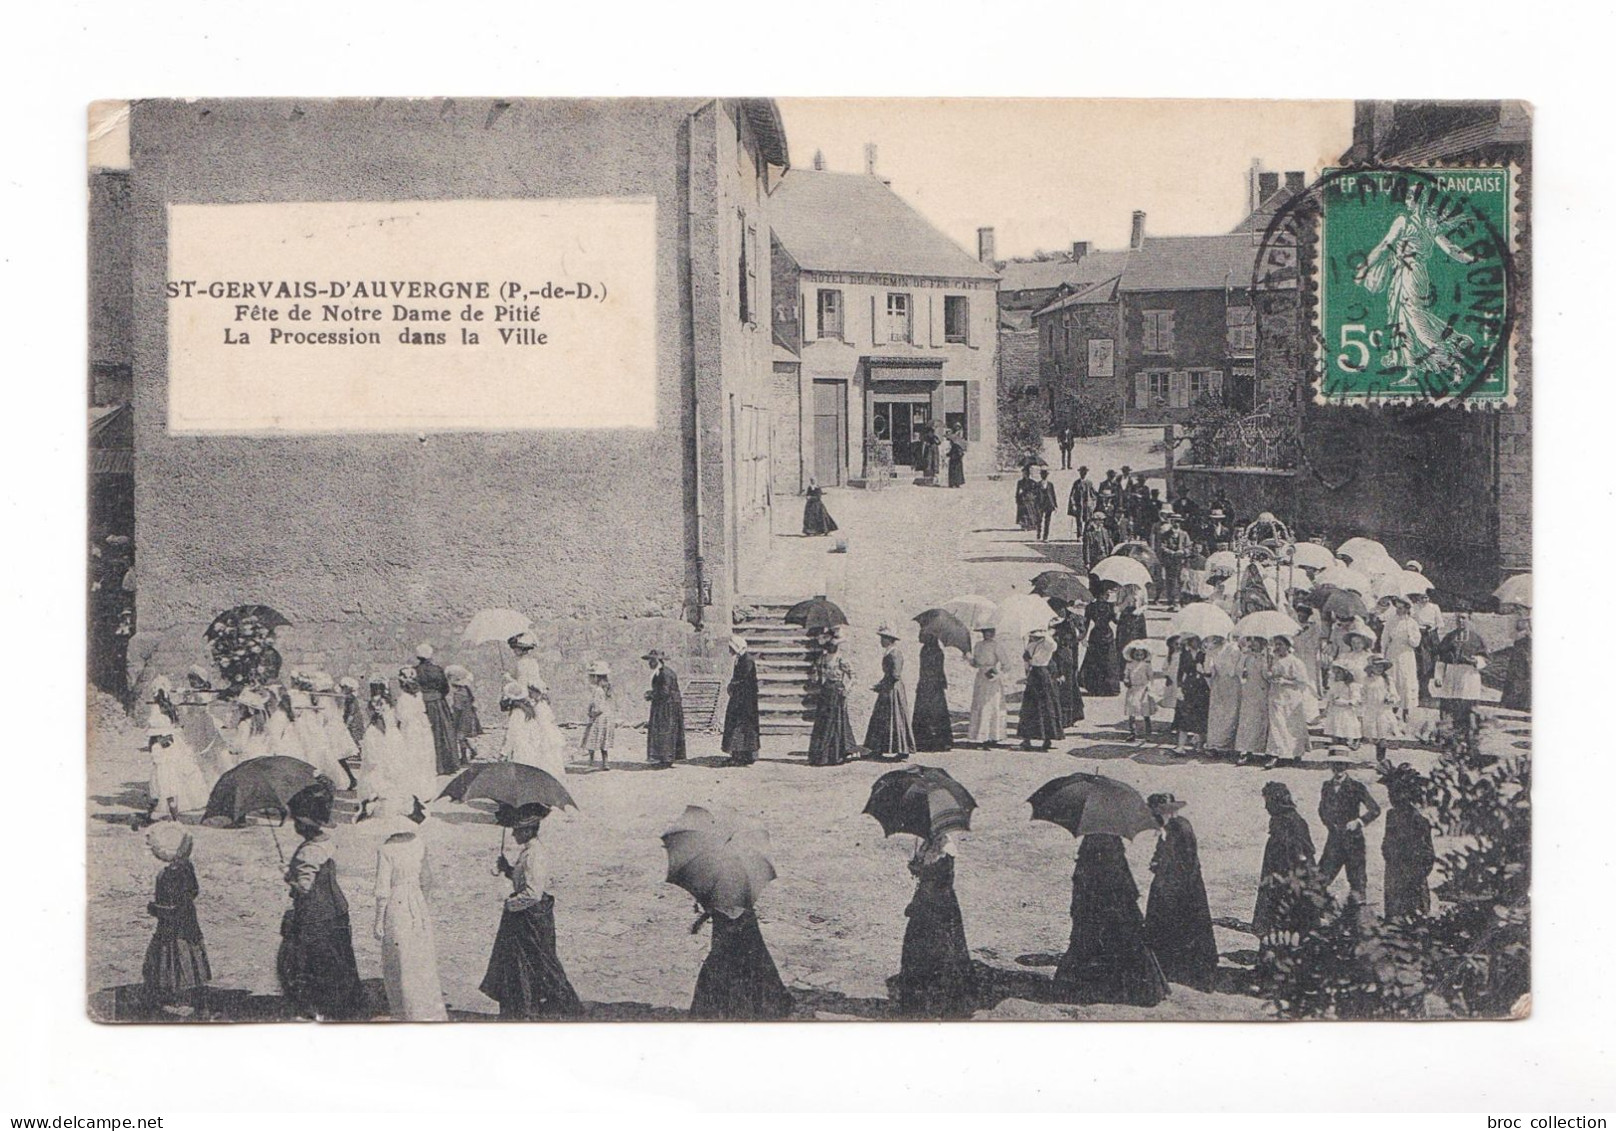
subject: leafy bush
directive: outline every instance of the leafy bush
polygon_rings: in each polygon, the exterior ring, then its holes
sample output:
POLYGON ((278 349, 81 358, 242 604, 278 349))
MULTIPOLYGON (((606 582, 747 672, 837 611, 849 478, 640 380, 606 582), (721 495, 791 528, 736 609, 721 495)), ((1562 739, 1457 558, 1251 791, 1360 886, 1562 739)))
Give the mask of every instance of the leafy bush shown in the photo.
POLYGON ((1351 906, 1337 907, 1326 894, 1314 892, 1323 921, 1318 929, 1264 954, 1264 993, 1282 1017, 1388 1018, 1421 1016, 1433 996, 1461 1017, 1508 1017, 1530 990, 1529 890, 1530 886, 1530 757, 1501 759, 1449 752, 1433 770, 1424 793, 1435 827, 1460 838, 1457 846, 1438 856, 1435 896, 1440 902, 1429 917, 1383 923, 1351 906))
POLYGON ((1061 413, 1063 422, 1070 424, 1078 437, 1095 437, 1115 434, 1122 425, 1122 408, 1119 400, 1112 398, 1090 398, 1085 400, 1070 400, 1061 413))
POLYGON ((999 466, 1006 468, 1017 466, 1027 453, 1042 453, 1045 438, 1052 432, 1051 414, 1043 401, 1035 393, 1031 396, 1001 395, 999 407, 998 455, 999 466))

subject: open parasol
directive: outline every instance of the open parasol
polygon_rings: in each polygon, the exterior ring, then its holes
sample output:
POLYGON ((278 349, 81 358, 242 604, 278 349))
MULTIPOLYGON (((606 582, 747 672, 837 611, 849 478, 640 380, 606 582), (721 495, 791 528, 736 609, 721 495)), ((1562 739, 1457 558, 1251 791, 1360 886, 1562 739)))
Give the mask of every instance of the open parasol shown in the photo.
POLYGON ((1378 578, 1403 572, 1403 568, 1399 563, 1387 556, 1368 555, 1360 559, 1354 559, 1352 567, 1370 578, 1372 583, 1378 578))
POLYGON ((1332 589, 1326 597, 1315 606, 1324 617, 1336 621, 1347 621, 1369 615, 1366 603, 1358 593, 1345 589, 1332 589))
POLYGON ((1383 574, 1373 579, 1372 595, 1378 599, 1389 597, 1406 597, 1416 594, 1428 592, 1432 587, 1432 583, 1421 574, 1399 568, 1396 572, 1383 574))
POLYGON ((1336 555, 1350 557, 1356 563, 1365 558, 1374 557, 1389 557, 1388 552, 1383 544, 1376 540, 1364 537, 1354 537, 1343 542, 1337 549, 1336 555))
POLYGON ((1296 567, 1321 570, 1340 564, 1335 556, 1327 547, 1315 542, 1300 542, 1295 545, 1292 560, 1296 567))
POLYGON ((1292 618, 1276 610, 1264 610, 1248 614, 1235 624, 1234 635, 1245 638, 1258 637, 1269 639, 1280 636, 1293 637, 1300 631, 1300 627, 1292 618))
POLYGON ((785 614, 784 619, 787 623, 799 625, 810 631, 816 631, 848 624, 846 614, 834 603, 823 597, 814 597, 796 604, 785 614))
POLYGON ((1113 555, 1098 562, 1091 571, 1095 577, 1121 585, 1135 585, 1145 588, 1153 583, 1153 578, 1149 570, 1140 562, 1132 557, 1113 555))
POLYGON ((1039 574, 1032 581, 1032 592, 1049 600, 1058 600, 1068 604, 1086 604, 1094 598, 1084 580, 1074 573, 1056 570, 1050 570, 1039 574))
POLYGON ((1372 590, 1372 584, 1367 575, 1354 568, 1343 565, 1338 565, 1322 570, 1314 579, 1315 585, 1327 585, 1356 592, 1363 596, 1368 596, 1372 590))
POLYGON ((1230 550, 1218 550, 1206 558, 1206 568, 1208 572, 1224 572, 1232 574, 1238 571, 1239 565, 1237 556, 1230 550))
POLYGON ((1131 838, 1139 833, 1156 829, 1157 823, 1144 798, 1131 785, 1097 774, 1079 772, 1050 780, 1027 798, 1032 807, 1032 820, 1053 822, 1078 837, 1089 835, 1109 835, 1131 838))
POLYGON ((284 823, 290 798, 316 781, 317 771, 308 763, 292 757, 276 755, 248 759, 227 771, 217 780, 209 796, 203 819, 224 818, 234 825, 251 813, 276 812, 284 823))
POLYGON ((1228 639, 1234 632, 1234 621, 1221 607, 1208 602, 1194 602, 1183 607, 1172 617, 1167 632, 1168 636, 1193 636, 1199 638, 1214 636, 1228 639))
POLYGON ((941 608, 933 608, 924 611, 911 619, 919 626, 919 635, 922 640, 935 639, 944 647, 957 647, 969 657, 973 645, 970 629, 954 615, 941 608))
POLYGON ((1532 577, 1530 573, 1514 575, 1509 578, 1495 590, 1493 595, 1500 605, 1510 605, 1531 608, 1533 603, 1532 577))
POLYGON ((1036 628, 1048 628, 1053 616, 1053 611, 1046 598, 1025 594, 1014 594, 1000 603, 993 618, 989 623, 996 629, 997 638, 1008 645, 1018 648, 1024 643, 1027 635, 1036 628))
POLYGON ((537 767, 515 762, 475 763, 451 779, 438 796, 461 802, 482 799, 490 800, 514 810, 526 805, 537 804, 553 809, 577 805, 565 786, 549 773, 537 767))
POLYGON ((742 824, 730 815, 717 816, 703 807, 690 805, 661 837, 668 856, 667 881, 690 893, 707 911, 737 918, 754 906, 764 887, 777 876, 768 856, 769 842, 767 831, 742 824))
POLYGON ((1160 564, 1159 559, 1148 543, 1138 540, 1130 540, 1118 544, 1114 547, 1113 554, 1117 556, 1130 557, 1141 563, 1154 574, 1160 564))
POLYGON ((944 603, 941 608, 958 619, 973 631, 990 623, 997 610, 995 602, 979 595, 969 594, 944 603))
POLYGON ((869 798, 863 812, 876 818, 887 836, 904 833, 927 839, 944 832, 969 829, 971 813, 977 806, 975 799, 964 786, 939 767, 911 766, 884 774, 873 783, 869 798))
POLYGON ((507 608, 482 609, 472 616, 462 634, 462 639, 466 644, 477 645, 492 642, 505 642, 515 635, 532 630, 531 618, 516 610, 507 608))

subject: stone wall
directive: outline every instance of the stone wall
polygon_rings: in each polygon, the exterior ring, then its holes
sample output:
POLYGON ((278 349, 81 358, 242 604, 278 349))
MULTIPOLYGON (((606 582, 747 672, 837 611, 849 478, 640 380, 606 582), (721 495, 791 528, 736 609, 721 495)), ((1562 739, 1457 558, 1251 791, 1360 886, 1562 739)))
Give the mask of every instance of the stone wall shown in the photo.
MULTIPOLYGON (((399 666, 422 635, 445 649, 477 608, 511 606, 534 616, 561 703, 581 692, 583 664, 597 655, 626 666, 653 644, 698 661, 706 654, 698 619, 726 637, 737 546, 767 536, 766 514, 730 514, 729 403, 766 404, 769 377, 767 272, 762 272, 761 332, 735 329, 736 203, 761 199, 736 152, 741 135, 721 103, 688 101, 380 101, 138 102, 131 115, 137 545, 142 559, 133 664, 171 671, 197 659, 201 630, 218 610, 242 602, 268 602, 294 620, 281 649, 288 664, 317 663, 338 675, 399 666), (657 427, 653 430, 283 436, 171 436, 166 429, 166 205, 288 200, 487 199, 648 195, 656 198, 657 427), (705 523, 697 539, 693 439, 699 429, 705 523), (705 556, 714 604, 701 608, 696 555, 705 556)), ((485 704, 497 695, 492 658, 479 681, 485 704)))

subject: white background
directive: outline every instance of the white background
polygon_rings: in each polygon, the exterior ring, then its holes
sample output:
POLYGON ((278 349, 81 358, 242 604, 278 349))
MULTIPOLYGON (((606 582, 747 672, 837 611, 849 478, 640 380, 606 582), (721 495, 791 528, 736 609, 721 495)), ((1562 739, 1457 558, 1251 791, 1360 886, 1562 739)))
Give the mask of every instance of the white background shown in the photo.
MULTIPOLYGON (((1611 195, 1608 38, 1593 17, 1575 23, 1538 4, 1315 4, 1078 5, 660 4, 286 3, 270 5, 61 3, 12 9, 6 19, 3 287, 6 566, 0 688, 5 733, 0 965, 0 1115, 304 1112, 351 1125, 430 1126, 438 1112, 538 1125, 566 1108, 643 1109, 638 1123, 696 1109, 1282 1111, 1376 1110, 1586 1112, 1616 1108, 1611 1040, 1612 868, 1611 613, 1610 363, 1611 195), (1535 1016, 1521 1024, 1237 1026, 1083 1025, 668 1027, 97 1027, 84 1020, 83 887, 84 109, 93 97, 270 95, 859 94, 1385 97, 1525 97, 1537 103, 1535 357, 1537 478, 1535 1016)), ((170 1128, 219 1123, 178 1117, 170 1128)), ((1471 1116, 1442 1125, 1485 1127, 1471 1116)))

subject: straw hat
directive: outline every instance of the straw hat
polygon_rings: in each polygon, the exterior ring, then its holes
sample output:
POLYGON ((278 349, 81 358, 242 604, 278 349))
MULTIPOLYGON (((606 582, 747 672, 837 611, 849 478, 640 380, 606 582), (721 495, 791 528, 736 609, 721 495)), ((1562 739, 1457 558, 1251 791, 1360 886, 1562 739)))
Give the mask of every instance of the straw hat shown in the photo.
POLYGON ((590 663, 585 674, 592 677, 604 677, 609 678, 611 673, 608 664, 604 661, 597 660, 590 663))
POLYGON ((537 642, 530 632, 524 631, 508 638, 507 643, 511 649, 521 651, 529 651, 537 648, 537 642))
POLYGON ((1148 807, 1154 811, 1158 811, 1169 814, 1175 813, 1185 808, 1187 802, 1179 801, 1173 793, 1157 793, 1149 796, 1147 800, 1148 807))
POLYGON ((732 635, 728 643, 728 646, 733 655, 740 656, 748 651, 749 646, 745 638, 739 635, 732 635))
POLYGON ((899 635, 895 629, 890 624, 884 622, 877 628, 876 633, 879 638, 895 640, 899 639, 899 635))
POLYGON ((152 827, 146 837, 148 846, 156 857, 165 862, 187 859, 192 851, 193 838, 178 822, 160 822, 152 827))
POLYGON ((434 651, 433 647, 430 643, 422 642, 416 646, 415 655, 418 659, 429 660, 434 656, 434 651))

